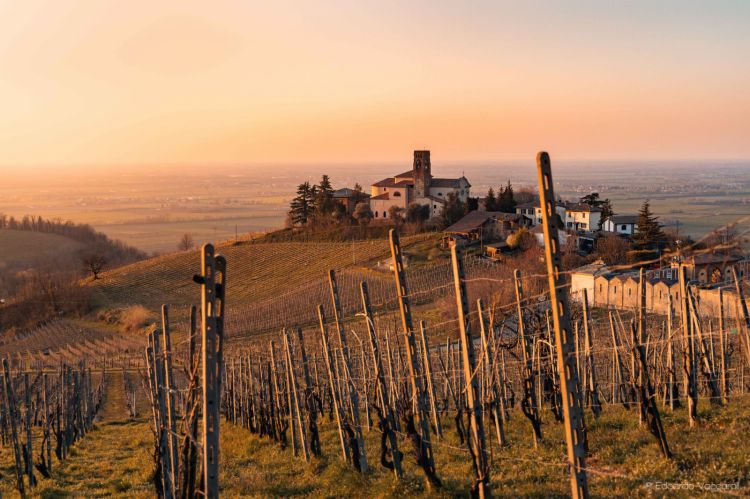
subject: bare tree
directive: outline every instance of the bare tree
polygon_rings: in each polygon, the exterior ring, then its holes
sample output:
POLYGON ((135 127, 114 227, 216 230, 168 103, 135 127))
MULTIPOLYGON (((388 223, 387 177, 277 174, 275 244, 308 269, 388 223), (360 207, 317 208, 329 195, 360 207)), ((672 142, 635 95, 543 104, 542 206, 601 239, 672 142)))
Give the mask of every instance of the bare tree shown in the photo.
POLYGON ((194 246, 194 241, 191 235, 185 232, 181 238, 178 244, 178 249, 184 251, 191 250, 194 246))
POLYGON ((101 254, 96 252, 92 252, 83 256, 82 260, 85 270, 92 275, 93 280, 97 280, 99 277, 99 275, 103 270, 107 263, 107 260, 105 256, 101 254))

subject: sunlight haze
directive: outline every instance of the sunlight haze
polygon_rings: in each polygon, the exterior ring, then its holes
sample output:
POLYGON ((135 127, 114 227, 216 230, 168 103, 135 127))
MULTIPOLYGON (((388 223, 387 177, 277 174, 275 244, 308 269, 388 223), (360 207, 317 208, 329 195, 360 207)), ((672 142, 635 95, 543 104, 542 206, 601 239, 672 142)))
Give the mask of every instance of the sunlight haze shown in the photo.
POLYGON ((412 149, 433 147, 441 160, 527 159, 544 147, 563 159, 742 158, 750 157, 750 29, 750 2, 410 2, 340 2, 174 1, 154 2, 2 0, 0 10, 0 168, 21 165, 180 164, 398 160, 407 157, 412 149))

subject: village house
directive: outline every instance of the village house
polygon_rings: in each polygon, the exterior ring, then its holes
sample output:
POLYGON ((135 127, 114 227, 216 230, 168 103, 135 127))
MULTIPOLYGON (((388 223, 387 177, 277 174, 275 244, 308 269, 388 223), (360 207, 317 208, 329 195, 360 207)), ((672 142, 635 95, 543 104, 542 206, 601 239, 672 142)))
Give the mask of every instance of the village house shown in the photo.
POLYGON ((638 215, 614 215, 606 219, 605 219, 602 226, 602 231, 624 236, 632 236, 637 229, 638 215))
POLYGON ((361 191, 348 188, 342 188, 333 192, 332 198, 333 196, 334 201, 344 206, 348 215, 352 215, 353 214, 357 204, 361 202, 369 203, 370 195, 361 191))
MULTIPOLYGON (((542 211, 538 201, 535 203, 524 203, 516 206, 516 213, 525 216, 530 222, 531 226, 541 225, 543 223, 542 216, 542 211)), ((556 213, 560 216, 560 220, 564 222, 566 218, 566 211, 565 204, 559 201, 556 205, 556 213)))
MULTIPOLYGON (((671 267, 676 268, 682 263, 686 268, 687 275, 689 280, 696 280, 702 283, 711 283, 730 282, 733 278, 731 268, 744 260, 741 256, 732 254, 720 253, 701 253, 682 258, 680 263, 679 261, 672 262, 671 267)), ((746 264, 737 266, 737 273, 739 278, 744 277, 746 264)))
MULTIPOLYGON (((624 309, 636 309, 639 305, 639 287, 640 275, 638 271, 619 271, 610 269, 600 261, 572 270, 570 291, 571 299, 580 302, 583 294, 581 289, 586 289, 588 305, 601 308, 624 309)), ((644 273, 646 278, 646 305, 648 312, 666 314, 670 309, 670 297, 673 315, 681 314, 680 289, 677 267, 665 267, 658 269, 651 269, 644 273)), ((689 265, 688 276, 699 307, 710 316, 718 316, 723 299, 725 316, 731 317, 735 316, 737 299, 733 284, 727 280, 721 283, 691 278, 689 265)), ((748 262, 732 260, 739 277, 745 273, 748 262)), ((710 276, 709 271, 703 272, 700 262, 705 259, 698 258, 698 276, 710 276)))
POLYGON ((565 205, 565 217, 563 220, 567 229, 579 231, 591 231, 598 230, 601 213, 601 208, 584 203, 571 203, 565 205))
POLYGON ((471 185, 464 176, 457 178, 437 178, 432 176, 431 171, 430 150, 414 151, 414 157, 412 169, 396 176, 386 178, 371 185, 370 207, 373 213, 374 220, 386 220, 388 216, 388 210, 394 206, 405 210, 412 203, 430 206, 430 218, 440 215, 450 193, 454 193, 461 202, 466 202, 469 197, 471 185))
POLYGON ((571 282, 570 291, 571 295, 581 302, 584 288, 587 294, 587 302, 590 306, 594 306, 595 290, 595 280, 597 276, 603 275, 609 272, 607 267, 602 260, 598 260, 590 264, 577 268, 571 272, 571 282))
POLYGON ((491 242, 500 239, 504 239, 513 232, 529 224, 528 220, 521 215, 511 213, 480 211, 470 211, 457 222, 443 230, 445 238, 450 238, 456 241, 460 246, 475 241, 491 242))

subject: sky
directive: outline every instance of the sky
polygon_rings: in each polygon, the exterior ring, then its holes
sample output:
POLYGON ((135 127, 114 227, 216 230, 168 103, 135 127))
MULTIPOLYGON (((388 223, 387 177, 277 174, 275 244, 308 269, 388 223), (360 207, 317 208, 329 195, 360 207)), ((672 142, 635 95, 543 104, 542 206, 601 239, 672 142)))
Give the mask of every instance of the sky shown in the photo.
POLYGON ((412 149, 431 148, 433 161, 477 161, 533 158, 538 150, 547 149, 555 159, 750 159, 750 1, 440 1, 347 1, 165 0, 154 1, 78 0, 0 0, 0 169, 29 171, 51 165, 63 171, 107 165, 243 164, 392 161, 410 159, 412 149))

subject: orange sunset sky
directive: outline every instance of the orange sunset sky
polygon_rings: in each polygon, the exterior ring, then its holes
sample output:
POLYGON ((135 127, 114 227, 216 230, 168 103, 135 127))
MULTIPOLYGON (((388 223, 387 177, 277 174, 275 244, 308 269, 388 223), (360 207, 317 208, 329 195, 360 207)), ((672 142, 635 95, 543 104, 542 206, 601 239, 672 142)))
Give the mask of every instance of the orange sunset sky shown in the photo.
POLYGON ((0 0, 0 170, 17 165, 67 165, 227 162, 236 163, 393 160, 408 157, 411 149, 426 147, 440 152, 440 160, 528 159, 543 147, 563 158, 651 159, 750 158, 750 1, 466 1, 315 1, 191 0, 136 1, 0 0))

